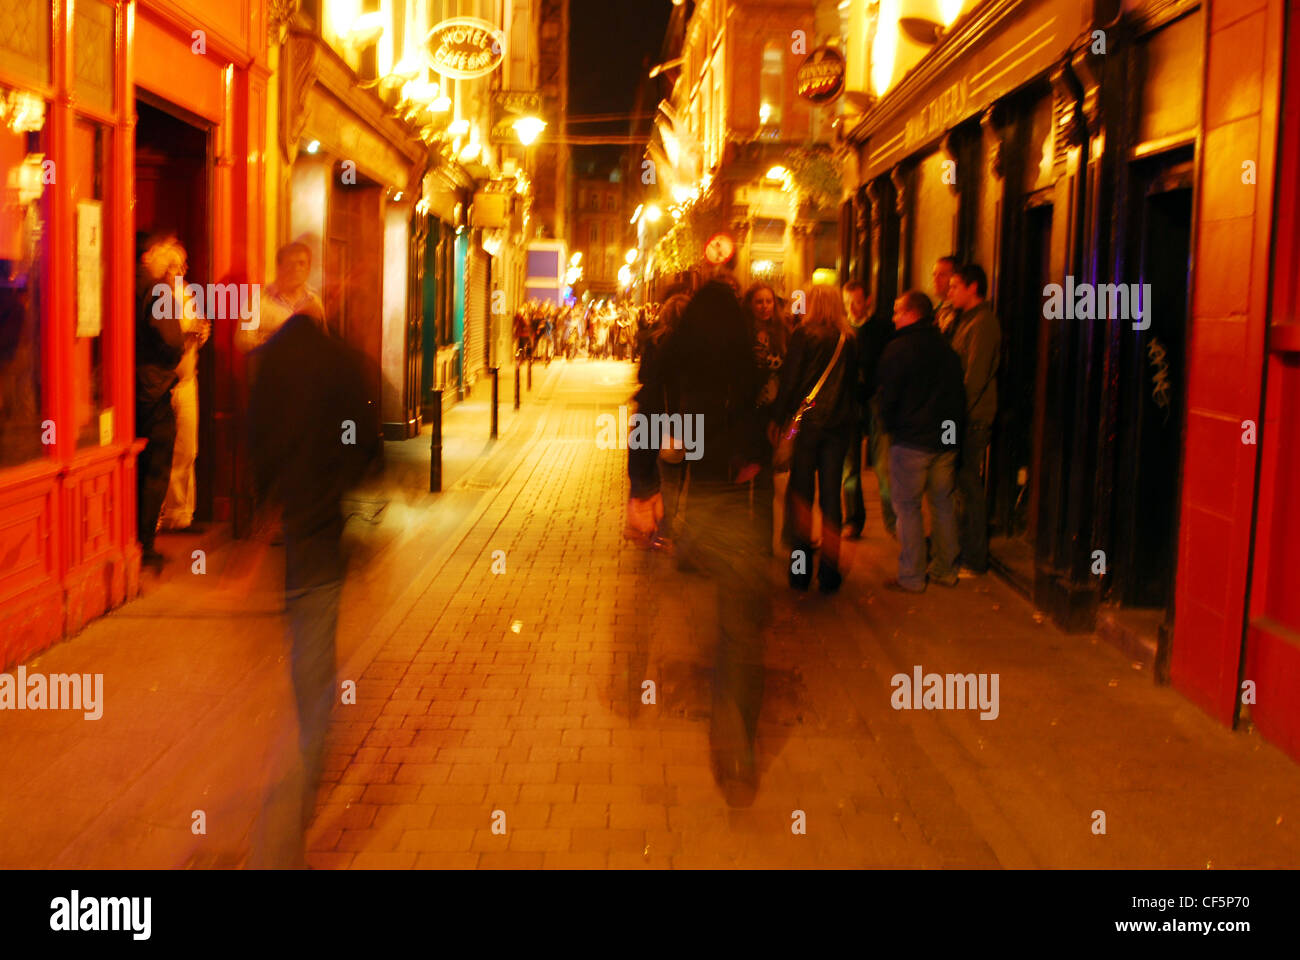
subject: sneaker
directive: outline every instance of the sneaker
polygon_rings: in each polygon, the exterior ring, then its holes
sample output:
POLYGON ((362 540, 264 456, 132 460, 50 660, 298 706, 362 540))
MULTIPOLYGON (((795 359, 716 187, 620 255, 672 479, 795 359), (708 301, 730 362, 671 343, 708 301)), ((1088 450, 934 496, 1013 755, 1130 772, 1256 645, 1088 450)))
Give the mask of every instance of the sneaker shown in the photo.
POLYGON ((987 568, 979 571, 962 566, 957 573, 958 579, 974 579, 983 576, 987 574, 987 568))
POLYGON ((954 588, 959 585, 959 575, 955 574, 945 578, 939 578, 932 576, 929 577, 929 582, 938 584, 945 587, 954 588))

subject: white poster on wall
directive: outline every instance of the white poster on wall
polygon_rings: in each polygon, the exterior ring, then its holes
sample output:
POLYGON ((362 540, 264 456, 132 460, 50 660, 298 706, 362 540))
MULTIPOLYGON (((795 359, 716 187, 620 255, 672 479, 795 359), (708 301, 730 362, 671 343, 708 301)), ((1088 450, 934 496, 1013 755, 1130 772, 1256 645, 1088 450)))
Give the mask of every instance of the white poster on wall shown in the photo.
POLYGON ((80 200, 77 204, 77 312, 76 338, 100 336, 102 328, 102 206, 99 200, 80 200))

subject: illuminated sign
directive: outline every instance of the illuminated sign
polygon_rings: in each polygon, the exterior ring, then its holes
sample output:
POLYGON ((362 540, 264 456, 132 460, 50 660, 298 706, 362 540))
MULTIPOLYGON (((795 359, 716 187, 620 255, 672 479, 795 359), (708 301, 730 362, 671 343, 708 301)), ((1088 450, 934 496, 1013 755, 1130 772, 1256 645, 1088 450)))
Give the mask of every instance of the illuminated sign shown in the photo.
POLYGON ((845 61, 841 53, 835 48, 823 46, 812 51, 798 68, 796 74, 796 88, 799 95, 815 104, 824 104, 833 101, 843 92, 846 69, 845 61))
POLYGON ((442 76, 459 79, 471 79, 487 75, 497 68, 505 57, 505 33, 486 21, 463 16, 442 21, 431 30, 425 41, 425 53, 431 67, 442 76))

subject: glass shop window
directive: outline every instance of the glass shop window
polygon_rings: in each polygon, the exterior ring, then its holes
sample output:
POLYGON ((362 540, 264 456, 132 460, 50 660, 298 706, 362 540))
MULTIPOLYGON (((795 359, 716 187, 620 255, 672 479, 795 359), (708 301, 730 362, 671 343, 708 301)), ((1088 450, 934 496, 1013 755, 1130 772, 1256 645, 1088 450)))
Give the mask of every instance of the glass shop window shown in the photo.
POLYGON ((0 308, 0 468, 38 459, 51 451, 56 425, 44 418, 44 385, 42 381, 42 323, 46 262, 44 256, 49 197, 55 178, 53 162, 47 157, 46 102, 27 92, 0 87, 0 308))
POLYGON ((79 117, 75 120, 69 159, 75 224, 75 319, 72 386, 74 395, 74 415, 78 449, 113 443, 115 428, 112 400, 110 334, 112 277, 109 258, 110 251, 105 232, 112 222, 106 196, 106 179, 110 166, 112 134, 107 126, 79 117))
POLYGON ((766 127, 779 127, 782 119, 782 108, 784 89, 784 76, 783 53, 781 46, 775 43, 767 43, 764 49, 761 68, 760 85, 760 125, 766 127))

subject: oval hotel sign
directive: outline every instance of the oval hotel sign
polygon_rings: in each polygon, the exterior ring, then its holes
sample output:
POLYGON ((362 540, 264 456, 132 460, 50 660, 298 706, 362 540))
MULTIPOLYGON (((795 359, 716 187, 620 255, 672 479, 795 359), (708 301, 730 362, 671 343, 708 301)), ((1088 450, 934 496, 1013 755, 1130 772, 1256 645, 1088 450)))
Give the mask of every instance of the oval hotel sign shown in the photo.
POLYGON ((844 89, 845 61, 839 51, 832 47, 823 46, 812 51, 796 71, 796 86, 798 94, 815 104, 823 104, 835 100, 844 89))
POLYGON ((474 18, 458 17, 442 21, 431 30, 425 41, 425 51, 431 67, 442 76, 459 79, 470 79, 487 75, 497 68, 504 58, 505 34, 486 21, 474 18))

